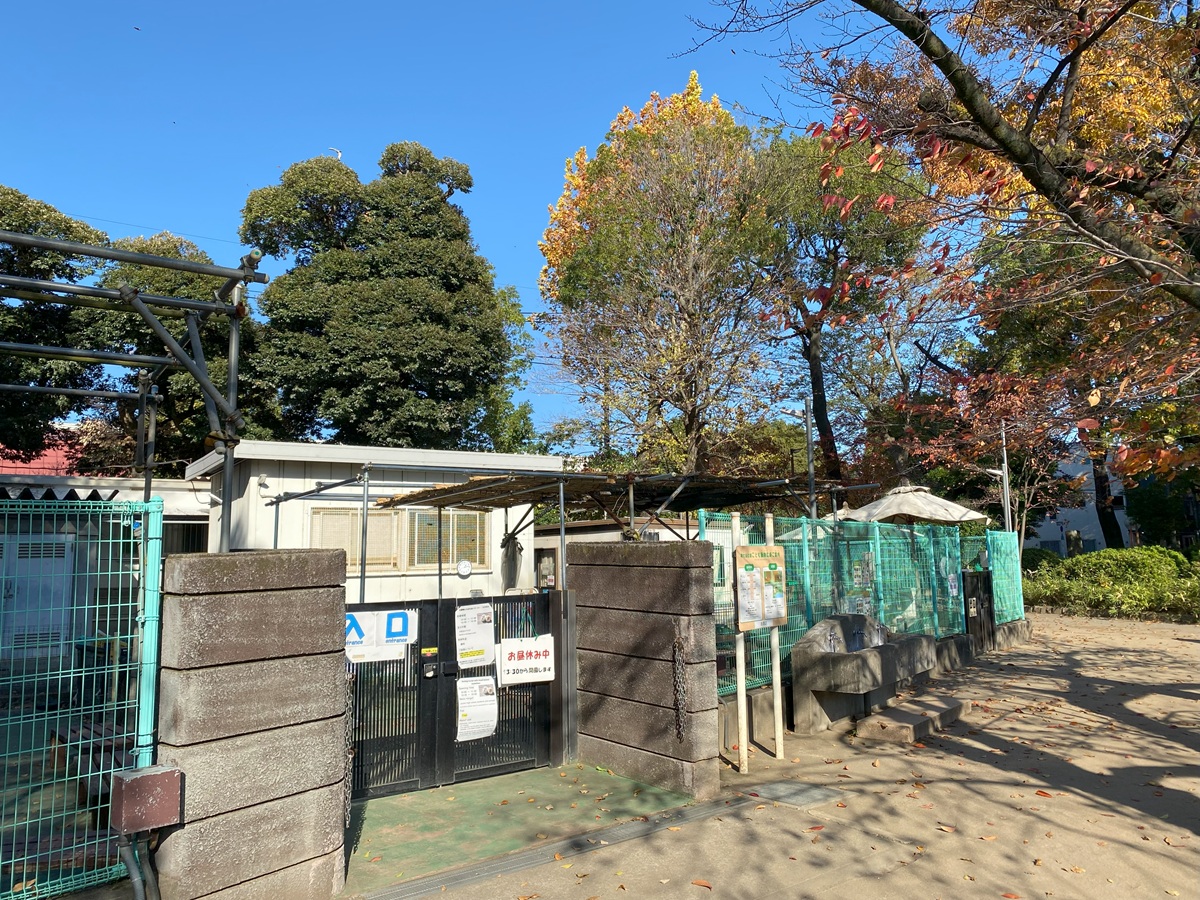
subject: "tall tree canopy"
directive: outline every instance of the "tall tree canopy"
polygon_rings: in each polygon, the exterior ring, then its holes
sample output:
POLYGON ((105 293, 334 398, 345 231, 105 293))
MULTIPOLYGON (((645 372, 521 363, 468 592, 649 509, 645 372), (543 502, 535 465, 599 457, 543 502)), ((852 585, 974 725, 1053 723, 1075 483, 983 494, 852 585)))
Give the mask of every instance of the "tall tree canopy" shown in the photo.
POLYGON ((643 465, 689 472, 707 471, 722 439, 756 416, 769 391, 763 372, 763 344, 772 327, 755 248, 764 248, 769 236, 763 211, 752 203, 754 148, 750 131, 737 125, 715 96, 705 101, 695 72, 682 92, 664 98, 656 94, 636 113, 626 107, 613 122, 606 140, 591 158, 583 148, 567 164, 564 191, 554 207, 541 247, 546 260, 540 286, 551 311, 548 328, 560 346, 563 366, 599 427, 598 443, 604 453, 616 437, 639 454, 643 465))
POLYGON ((838 438, 860 437, 868 422, 864 412, 913 389, 910 344, 921 335, 936 343, 938 335, 929 328, 919 329, 922 312, 916 291, 883 290, 887 283, 877 273, 913 269, 927 226, 919 214, 924 189, 898 154, 858 147, 849 149, 837 162, 841 174, 834 189, 830 187, 828 154, 817 139, 795 135, 774 140, 759 156, 757 190, 765 205, 774 241, 761 263, 771 281, 787 341, 786 372, 800 359, 799 392, 810 394, 826 479, 843 480, 838 438), (830 406, 840 406, 852 434, 837 434, 830 406))
MULTIPOLYGON (((79 403, 62 396, 0 392, 0 419, 6 424, 0 439, 0 458, 27 460, 39 455, 55 437, 51 422, 79 407, 79 403)), ((0 186, 0 229, 99 245, 107 241, 104 234, 12 188, 0 186)), ((74 323, 71 308, 62 305, 0 298, 0 342, 71 346, 74 323)), ((7 384, 68 387, 91 387, 98 376, 100 367, 59 360, 40 359, 0 354, 0 381, 7 384)), ((82 280, 96 273, 94 261, 69 258, 55 252, 0 243, 0 272, 22 277, 73 282, 82 280)))
MULTIPOLYGON (((833 154, 861 140, 885 140, 914 154, 940 188, 944 228, 954 218, 1015 247, 1031 240, 1052 245, 1056 266, 1027 273, 978 297, 985 329, 999 309, 1067 300, 1079 334, 1073 368, 1093 379, 1105 419, 1116 434, 1128 469, 1168 470, 1200 461, 1200 419, 1194 383, 1200 374, 1200 221, 1197 36, 1194 10, 1172 2, 1049 5, 1033 1, 955 0, 931 5, 921 0, 768 0, 760 3, 726 3, 732 14, 716 30, 764 33, 783 38, 779 50, 799 90, 835 98, 840 110, 825 137, 833 154), (824 46, 803 46, 794 37, 816 31, 792 26, 809 12, 837 15, 843 36, 824 46), (1170 429, 1143 428, 1142 411, 1180 396, 1188 398, 1170 429)), ((1091 420, 1097 411, 1082 402, 1064 411, 1079 421, 1091 420)))
POLYGON ((515 295, 510 289, 495 290, 491 266, 475 251, 466 217, 450 197, 473 187, 467 166, 448 158, 438 158, 419 144, 407 142, 387 146, 380 160, 381 177, 365 184, 340 160, 325 156, 293 164, 285 171, 279 184, 252 191, 246 202, 241 239, 276 257, 294 257, 295 266, 265 289, 261 304, 268 321, 263 363, 278 383, 285 430, 294 439, 323 438, 345 443, 434 448, 508 449, 529 437, 528 408, 513 409, 510 385, 527 359, 515 295))

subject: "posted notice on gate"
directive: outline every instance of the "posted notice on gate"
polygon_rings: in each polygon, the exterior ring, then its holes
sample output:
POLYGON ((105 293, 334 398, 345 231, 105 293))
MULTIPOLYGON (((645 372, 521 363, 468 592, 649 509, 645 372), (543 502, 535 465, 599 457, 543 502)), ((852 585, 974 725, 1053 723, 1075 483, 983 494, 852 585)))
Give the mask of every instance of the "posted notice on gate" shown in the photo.
POLYGON ((491 604, 485 603, 457 607, 455 614, 455 625, 457 656, 457 662, 461 669, 491 665, 495 660, 495 636, 494 613, 491 604))
POLYGON ((349 660, 356 663, 362 662, 405 659, 408 644, 415 643, 418 633, 418 611, 412 610, 371 611, 359 610, 346 612, 345 651, 349 660))
POLYGON ((496 680, 490 676, 457 679, 456 685, 458 706, 458 716, 456 740, 461 742, 479 739, 491 736, 496 730, 498 722, 498 704, 496 680))
POLYGON ((525 683, 553 681, 555 676, 554 663, 554 641, 551 635, 547 634, 531 638, 502 639, 498 647, 497 672, 501 687, 525 683))
POLYGON ((748 546, 735 547, 734 554, 736 605, 739 632, 787 624, 787 610, 784 548, 780 546, 748 546))

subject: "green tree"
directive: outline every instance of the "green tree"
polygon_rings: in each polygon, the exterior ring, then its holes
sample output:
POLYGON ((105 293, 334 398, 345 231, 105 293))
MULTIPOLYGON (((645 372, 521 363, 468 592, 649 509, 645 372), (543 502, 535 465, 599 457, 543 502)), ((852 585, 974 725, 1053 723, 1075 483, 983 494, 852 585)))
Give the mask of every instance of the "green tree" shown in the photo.
MULTIPOLYGON (((52 425, 53 421, 83 406, 80 401, 54 395, 0 392, 0 419, 6 424, 0 440, 0 458, 26 460, 36 457, 58 439, 52 425)), ((72 346, 74 325, 70 306, 7 297, 0 300, 0 342, 72 346)), ((87 225, 64 215, 52 207, 9 187, 0 186, 0 229, 92 244, 106 244, 107 236, 87 225)), ((0 242, 0 273, 29 278, 77 282, 97 273, 96 261, 65 257, 59 253, 0 242)), ((75 388, 93 386, 101 367, 72 362, 2 354, 0 358, 0 383, 75 388)))
POLYGON ((599 427, 599 453, 615 450, 638 453, 642 467, 691 472, 707 471, 725 436, 758 417, 771 390, 762 349, 770 329, 768 293, 753 259, 754 245, 765 246, 767 231, 762 213, 748 203, 755 151, 750 130, 737 125, 715 97, 704 101, 694 72, 684 92, 661 99, 656 93, 637 115, 625 108, 592 158, 583 149, 568 163, 565 186, 541 245, 547 262, 540 286, 551 311, 548 327, 587 413, 599 427))
POLYGON ((764 199, 774 241, 762 263, 777 293, 792 371, 799 356, 797 386, 811 392, 813 420, 818 436, 824 477, 835 482, 844 479, 832 407, 839 407, 855 438, 871 424, 860 412, 879 408, 918 389, 928 359, 913 346, 923 338, 930 349, 944 341, 939 329, 924 325, 929 310, 922 307, 923 295, 908 282, 892 286, 875 273, 911 269, 929 226, 921 215, 924 184, 909 172, 902 156, 863 144, 848 149, 838 161, 838 178, 832 182, 828 153, 817 138, 796 136, 775 139, 759 159, 757 193, 764 199))
POLYGON ((438 158, 420 144, 406 142, 389 145, 380 159, 381 177, 365 184, 341 161, 324 156, 290 165, 277 185, 254 190, 246 201, 241 237, 275 257, 294 257, 295 266, 265 289, 261 300, 268 323, 263 358, 278 383, 284 429, 293 438, 377 445, 440 448, 514 449, 529 438, 528 407, 513 407, 510 389, 529 359, 514 291, 494 288, 491 266, 475 251, 466 217, 450 197, 473 187, 467 166, 448 158, 438 158))
POLYGON ((1197 523, 1194 511, 1197 507, 1197 488, 1200 479, 1193 474, 1188 474, 1172 482, 1156 476, 1147 476, 1125 491, 1125 508, 1129 517, 1137 526, 1142 538, 1146 543, 1169 547, 1179 547, 1179 533, 1197 529, 1197 523))
MULTIPOLYGON (((918 0, 722 0, 730 15, 712 30, 771 36, 798 92, 839 104, 826 135, 831 156, 864 140, 884 140, 919 160, 938 189, 939 227, 1000 236, 1018 256, 1022 240, 1053 245, 1054 279, 1037 270, 1026 270, 1037 290, 1007 300, 1059 305, 1090 338, 1072 358, 1072 365, 1128 385, 1125 395, 1139 398, 1133 413, 1111 409, 1104 424, 1121 439, 1124 471, 1164 473, 1200 463, 1200 414, 1194 390, 1200 362, 1194 339, 1200 314, 1200 201, 1196 177, 1199 155, 1196 13, 1192 3, 1045 4, 1036 0, 962 0, 934 5, 918 0), (1138 406, 1178 398, 1189 427, 1161 433, 1178 439, 1170 442, 1138 430, 1138 406), (823 47, 804 42, 821 30, 800 26, 801 17, 823 14, 837 19, 837 34, 823 47)), ((1079 405, 1074 414, 1087 418, 1089 407, 1079 405)))
MULTIPOLYGON (((184 463, 203 455, 211 429, 199 383, 185 369, 167 369, 157 380, 159 398, 155 449, 160 475, 181 474, 184 463)), ((238 391, 238 405, 247 422, 238 435, 253 439, 269 439, 282 430, 272 374, 262 371, 260 350, 263 326, 250 317, 241 319, 238 391)), ((132 465, 137 426, 135 405, 130 402, 106 405, 101 416, 109 427, 96 426, 81 431, 75 466, 80 472, 132 465)), ((77 331, 89 346, 161 356, 166 352, 161 340, 137 313, 78 309, 75 313, 77 331)), ((220 281, 208 276, 123 262, 110 265, 99 282, 110 289, 128 285, 145 294, 209 301, 220 281)), ((201 349, 211 381, 223 394, 227 389, 229 318, 220 314, 197 319, 201 349)), ((113 246, 134 252, 210 264, 212 259, 192 242, 167 232, 155 235, 117 240, 113 246)), ((186 321, 182 316, 163 314, 158 319, 195 358, 195 349, 188 344, 186 321)), ((137 391, 137 370, 127 369, 110 375, 108 387, 116 390, 137 391)))

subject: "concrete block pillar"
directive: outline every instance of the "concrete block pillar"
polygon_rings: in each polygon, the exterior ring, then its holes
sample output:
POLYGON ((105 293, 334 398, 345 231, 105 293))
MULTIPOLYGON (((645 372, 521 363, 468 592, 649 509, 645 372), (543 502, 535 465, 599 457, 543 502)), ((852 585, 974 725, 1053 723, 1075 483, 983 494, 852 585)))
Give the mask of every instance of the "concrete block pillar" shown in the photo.
POLYGON ((579 759, 604 766, 624 776, 706 800, 719 792, 715 621, 713 616, 712 545, 707 542, 572 543, 567 547, 568 583, 575 596, 577 622, 579 759))
POLYGON ((344 782, 346 766, 344 627, 345 551, 288 551, 177 555, 165 561, 158 762, 183 771, 182 823, 162 836, 155 858, 163 900, 286 898, 290 900, 327 900, 341 891, 344 883, 344 782))

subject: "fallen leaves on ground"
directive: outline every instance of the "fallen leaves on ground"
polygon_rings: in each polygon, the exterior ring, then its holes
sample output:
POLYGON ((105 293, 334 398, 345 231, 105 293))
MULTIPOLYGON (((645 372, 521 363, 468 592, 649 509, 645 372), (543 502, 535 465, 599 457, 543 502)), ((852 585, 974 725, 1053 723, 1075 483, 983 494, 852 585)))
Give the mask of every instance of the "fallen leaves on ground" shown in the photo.
POLYGON ((712 884, 704 880, 700 879, 696 879, 691 882, 691 884, 701 887, 705 888, 711 891, 713 888, 712 884))

